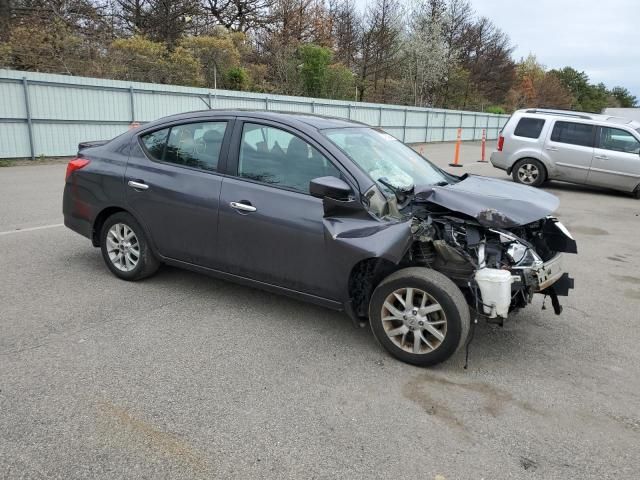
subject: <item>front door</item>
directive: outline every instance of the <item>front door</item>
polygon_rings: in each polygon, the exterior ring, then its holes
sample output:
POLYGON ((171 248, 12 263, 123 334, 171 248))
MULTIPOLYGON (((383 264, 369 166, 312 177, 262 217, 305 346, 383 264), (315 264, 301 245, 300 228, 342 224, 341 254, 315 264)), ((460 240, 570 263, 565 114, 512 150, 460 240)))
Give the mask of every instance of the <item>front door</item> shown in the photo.
POLYGON ((225 132, 230 130, 230 121, 223 120, 181 123, 135 137, 125 175, 125 185, 128 205, 147 230, 155 247, 162 256, 215 269, 219 264, 219 256, 216 249, 219 199, 223 177, 217 173, 222 169, 225 158, 225 132))
POLYGON ((325 176, 341 176, 340 172, 312 141, 294 130, 268 123, 246 122, 237 126, 238 133, 234 135, 237 153, 229 171, 233 175, 224 179, 220 199, 219 248, 223 257, 226 271, 240 276, 333 300, 338 297, 337 284, 331 277, 332 271, 327 262, 322 200, 309 196, 309 182, 315 178, 325 176))
POLYGON ((595 127, 591 124, 557 120, 554 124, 550 135, 545 144, 545 152, 557 169, 553 178, 578 183, 586 183, 593 156, 594 148, 595 127))
POLYGON ((594 185, 632 191, 640 184, 640 141, 631 133, 623 129, 607 127, 599 127, 594 157, 587 183, 594 185))

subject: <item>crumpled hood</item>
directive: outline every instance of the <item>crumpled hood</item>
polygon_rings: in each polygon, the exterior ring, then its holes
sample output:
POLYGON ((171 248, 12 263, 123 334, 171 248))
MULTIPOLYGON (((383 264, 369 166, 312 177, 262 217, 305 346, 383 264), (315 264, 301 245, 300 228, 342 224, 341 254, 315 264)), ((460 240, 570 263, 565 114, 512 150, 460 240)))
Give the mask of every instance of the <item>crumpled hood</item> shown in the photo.
POLYGON ((431 186, 416 192, 414 201, 418 203, 431 203, 473 217, 483 226, 490 227, 509 228, 527 224, 545 217, 555 211, 559 205, 559 199, 555 196, 535 188, 497 179, 467 174, 458 183, 442 186, 431 186))

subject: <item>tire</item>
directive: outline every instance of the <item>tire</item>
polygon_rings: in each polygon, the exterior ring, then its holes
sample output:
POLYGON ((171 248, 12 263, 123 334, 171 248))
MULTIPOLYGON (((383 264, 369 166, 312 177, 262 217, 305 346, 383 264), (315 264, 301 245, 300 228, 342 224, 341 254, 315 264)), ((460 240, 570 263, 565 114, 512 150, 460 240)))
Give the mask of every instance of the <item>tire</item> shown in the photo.
POLYGON ((103 259, 111 272, 120 279, 131 281, 136 281, 151 276, 158 270, 160 263, 151 250, 143 230, 139 223, 127 212, 118 212, 107 218, 102 227, 100 235, 100 243, 103 259))
POLYGON ((438 272, 422 267, 411 267, 396 271, 381 282, 374 291, 369 304, 369 316, 372 332, 377 341, 393 356, 404 362, 419 366, 431 366, 447 360, 466 342, 470 327, 470 317, 469 308, 461 291, 449 278, 438 272), (402 304, 395 294, 399 295, 406 302, 409 289, 412 289, 412 302, 415 308, 401 310, 402 304), (387 308, 388 303, 392 306, 394 311, 387 308), (398 318, 397 312, 402 314, 403 318, 398 318), (437 337, 434 333, 434 329, 440 333, 437 337), (416 339, 416 332, 421 335, 416 339), (416 340, 419 347, 416 351, 416 340))
POLYGON ((638 185, 635 190, 634 190, 632 194, 635 199, 640 200, 640 185, 638 185))
POLYGON ((534 187, 539 187, 547 180, 547 174, 545 166, 538 160, 531 158, 527 158, 518 161, 514 166, 512 170, 512 177, 514 182, 534 187))

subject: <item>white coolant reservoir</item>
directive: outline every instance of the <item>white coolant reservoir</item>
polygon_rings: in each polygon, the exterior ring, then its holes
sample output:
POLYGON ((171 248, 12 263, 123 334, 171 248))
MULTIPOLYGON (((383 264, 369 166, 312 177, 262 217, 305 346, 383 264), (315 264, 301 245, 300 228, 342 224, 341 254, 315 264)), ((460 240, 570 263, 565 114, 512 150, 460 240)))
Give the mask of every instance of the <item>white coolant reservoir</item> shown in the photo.
POLYGON ((512 275, 510 271, 498 269, 486 268, 480 268, 475 275, 475 280, 479 287, 482 299, 484 312, 492 318, 499 316, 505 318, 508 316, 508 312, 511 301, 511 293, 512 275))

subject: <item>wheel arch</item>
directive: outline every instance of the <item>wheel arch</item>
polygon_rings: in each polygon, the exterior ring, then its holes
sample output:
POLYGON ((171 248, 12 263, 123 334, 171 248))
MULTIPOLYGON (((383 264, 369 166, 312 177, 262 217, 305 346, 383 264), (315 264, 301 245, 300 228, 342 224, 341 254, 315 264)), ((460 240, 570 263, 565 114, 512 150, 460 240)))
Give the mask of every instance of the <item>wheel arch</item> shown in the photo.
POLYGON ((347 289, 348 298, 353 314, 360 318, 366 318, 368 315, 368 307, 371 296, 377 285, 389 275, 402 267, 386 259, 375 257, 370 257, 358 261, 351 269, 348 280, 347 289))
POLYGON ((530 155, 526 155, 517 159, 509 169, 507 172, 510 176, 512 174, 513 170, 521 161, 526 160, 535 160, 541 163, 544 169, 545 179, 549 179, 549 166, 546 161, 542 158, 537 157, 530 155))
POLYGON ((149 244, 154 254, 158 254, 157 253, 153 239, 145 225, 135 213, 129 209, 116 205, 112 205, 102 209, 94 219, 91 234, 92 245, 95 247, 100 247, 100 235, 102 227, 107 219, 116 213, 123 212, 132 216, 142 228, 149 244))

